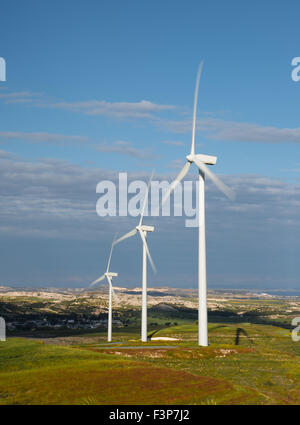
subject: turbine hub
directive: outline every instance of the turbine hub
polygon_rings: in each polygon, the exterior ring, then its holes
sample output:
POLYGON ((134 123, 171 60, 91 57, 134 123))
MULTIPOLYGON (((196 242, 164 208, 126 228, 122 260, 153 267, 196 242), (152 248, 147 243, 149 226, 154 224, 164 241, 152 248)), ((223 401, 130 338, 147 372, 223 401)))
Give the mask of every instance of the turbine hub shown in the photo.
POLYGON ((194 156, 193 154, 190 154, 186 156, 187 161, 191 163, 193 162, 194 156))

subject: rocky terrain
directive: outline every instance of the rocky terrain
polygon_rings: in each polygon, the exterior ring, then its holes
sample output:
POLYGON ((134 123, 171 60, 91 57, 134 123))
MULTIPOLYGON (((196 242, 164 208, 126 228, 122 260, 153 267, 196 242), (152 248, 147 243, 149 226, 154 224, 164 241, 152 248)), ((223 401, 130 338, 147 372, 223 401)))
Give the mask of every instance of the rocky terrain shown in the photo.
MULTIPOLYGON (((5 318, 9 332, 57 331, 58 333, 63 329, 76 332, 82 330, 107 328, 108 299, 107 287, 103 286, 93 290, 67 288, 63 289, 51 288, 11 288, 1 286, 0 291, 0 316, 5 318)), ((278 325, 289 328, 294 317, 300 316, 300 297, 277 296, 264 293, 256 293, 248 291, 210 290, 208 294, 208 314, 210 319, 219 321, 224 319, 236 322, 240 321, 278 325)), ((173 323, 195 323, 197 319, 198 298, 196 289, 164 288, 148 288, 148 315, 149 327, 153 329, 163 326, 169 326, 173 323)), ((141 288, 129 289, 115 286, 116 295, 113 300, 113 327, 138 327, 140 324, 141 288)))

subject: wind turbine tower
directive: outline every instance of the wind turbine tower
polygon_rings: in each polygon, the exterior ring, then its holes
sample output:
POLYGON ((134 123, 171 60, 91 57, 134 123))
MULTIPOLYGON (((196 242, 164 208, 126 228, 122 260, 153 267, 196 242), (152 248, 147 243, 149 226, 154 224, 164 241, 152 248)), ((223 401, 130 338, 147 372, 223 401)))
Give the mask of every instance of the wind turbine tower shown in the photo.
POLYGON ((161 206, 166 200, 179 182, 185 177, 192 163, 194 163, 198 169, 199 175, 198 197, 199 201, 199 208, 198 215, 199 219, 198 228, 198 311, 198 344, 201 346, 208 346, 208 331, 207 308, 207 288, 206 265, 206 246, 205 223, 205 177, 208 176, 214 183, 226 196, 232 200, 234 199, 234 192, 228 187, 211 171, 207 165, 215 165, 217 160, 216 156, 205 155, 201 154, 195 154, 195 143, 196 117, 199 85, 203 62, 201 62, 199 66, 196 82, 194 101, 193 118, 192 137, 192 141, 190 153, 186 157, 187 162, 171 185, 169 189, 163 198, 161 206))
POLYGON ((113 278, 118 276, 118 273, 112 272, 109 271, 110 264, 112 255, 113 249, 115 242, 113 241, 111 246, 109 258, 106 271, 104 274, 90 284, 89 287, 95 286, 96 284, 100 282, 106 278, 109 288, 109 296, 108 317, 108 342, 112 342, 112 298, 115 297, 115 292, 113 288, 112 283, 113 278))
POLYGON ((142 261, 142 268, 143 266, 142 275, 142 303, 141 326, 141 341, 146 343, 147 339, 147 256, 149 260, 152 268, 155 273, 156 269, 154 263, 150 254, 147 242, 147 237, 148 233, 154 231, 154 227, 152 226, 143 225, 143 218, 148 197, 149 188, 151 183, 152 177, 150 178, 145 196, 143 205, 139 222, 137 226, 134 229, 115 241, 115 245, 116 244, 128 238, 133 236, 137 233, 139 233, 143 244, 142 261))

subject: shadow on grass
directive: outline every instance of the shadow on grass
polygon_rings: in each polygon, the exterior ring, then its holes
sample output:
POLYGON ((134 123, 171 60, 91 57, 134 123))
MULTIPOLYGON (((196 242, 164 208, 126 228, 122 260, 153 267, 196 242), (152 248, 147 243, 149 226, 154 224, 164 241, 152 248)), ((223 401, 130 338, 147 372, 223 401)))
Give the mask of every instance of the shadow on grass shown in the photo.
POLYGON ((240 339, 240 334, 242 334, 247 337, 252 344, 254 344, 253 340, 249 337, 246 331, 242 328, 237 328, 236 333, 235 341, 235 345, 239 345, 240 339))
POLYGON ((157 329, 153 332, 152 333, 147 335, 147 340, 150 341, 153 336, 160 331, 164 329, 166 329, 171 326, 162 326, 161 328, 157 329))

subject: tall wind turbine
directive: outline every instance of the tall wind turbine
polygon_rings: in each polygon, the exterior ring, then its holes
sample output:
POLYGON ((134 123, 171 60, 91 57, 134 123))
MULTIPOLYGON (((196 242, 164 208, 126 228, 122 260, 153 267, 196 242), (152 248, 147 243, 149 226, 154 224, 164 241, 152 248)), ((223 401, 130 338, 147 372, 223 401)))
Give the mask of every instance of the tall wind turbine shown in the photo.
POLYGON ((147 241, 147 233, 155 231, 153 226, 147 226, 142 224, 149 191, 150 183, 151 185, 152 175, 148 184, 148 185, 144 200, 140 218, 138 225, 132 230, 114 242, 116 244, 124 240, 133 236, 138 232, 140 236, 143 244, 143 260, 142 283, 142 305, 141 328, 141 340, 145 343, 147 340, 147 256, 149 260, 152 268, 155 273, 156 269, 148 248, 147 241))
POLYGON ((101 276, 90 284, 89 287, 92 287, 106 278, 109 288, 109 300, 108 321, 108 342, 112 342, 112 299, 113 295, 115 298, 115 293, 112 284, 112 280, 113 278, 118 276, 118 273, 110 272, 109 269, 115 240, 112 243, 109 256, 106 272, 101 276))
POLYGON ((198 257, 198 344, 202 346, 208 346, 207 304, 206 260, 205 218, 205 176, 207 175, 214 183, 226 196, 232 200, 234 199, 234 192, 221 181, 206 165, 216 165, 217 157, 208 155, 199 154, 195 154, 195 142, 196 120, 196 115, 198 95, 199 83, 203 65, 202 61, 199 66, 197 75, 194 99, 192 137, 192 141, 190 153, 186 157, 187 162, 171 185, 169 189, 163 198, 161 206, 166 200, 177 185, 186 175, 192 163, 196 165, 199 171, 199 184, 198 188, 199 202, 199 221, 198 228, 199 234, 198 257))

